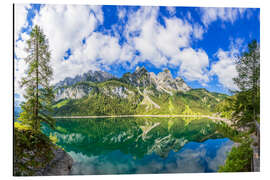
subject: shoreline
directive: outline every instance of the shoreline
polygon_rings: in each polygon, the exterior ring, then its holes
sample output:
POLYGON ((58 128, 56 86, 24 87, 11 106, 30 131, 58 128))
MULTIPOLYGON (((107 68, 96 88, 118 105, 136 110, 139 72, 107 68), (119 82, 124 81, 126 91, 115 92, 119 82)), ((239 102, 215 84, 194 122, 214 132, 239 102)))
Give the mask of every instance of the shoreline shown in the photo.
POLYGON ((208 118, 214 120, 222 121, 228 124, 231 124, 230 120, 229 120, 225 118, 218 117, 206 115, 104 115, 100 116, 55 116, 52 118, 59 119, 88 119, 101 118, 105 118, 126 117, 175 117, 192 118, 208 118))

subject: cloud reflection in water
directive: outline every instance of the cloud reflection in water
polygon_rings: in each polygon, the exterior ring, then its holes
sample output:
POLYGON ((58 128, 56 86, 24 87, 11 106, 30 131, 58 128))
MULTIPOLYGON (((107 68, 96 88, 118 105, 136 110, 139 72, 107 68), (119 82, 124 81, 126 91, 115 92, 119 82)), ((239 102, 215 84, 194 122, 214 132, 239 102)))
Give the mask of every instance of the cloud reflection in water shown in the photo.
POLYGON ((231 149, 234 143, 227 138, 221 139, 210 139, 202 143, 190 142, 186 144, 183 148, 177 152, 170 151, 167 158, 163 158, 153 153, 153 154, 144 156, 142 159, 137 159, 128 154, 124 154, 118 150, 109 153, 91 157, 84 155, 81 153, 76 153, 72 151, 69 153, 75 161, 72 170, 72 174, 113 174, 148 173, 187 173, 210 172, 216 172, 219 166, 224 164, 227 154, 231 149))

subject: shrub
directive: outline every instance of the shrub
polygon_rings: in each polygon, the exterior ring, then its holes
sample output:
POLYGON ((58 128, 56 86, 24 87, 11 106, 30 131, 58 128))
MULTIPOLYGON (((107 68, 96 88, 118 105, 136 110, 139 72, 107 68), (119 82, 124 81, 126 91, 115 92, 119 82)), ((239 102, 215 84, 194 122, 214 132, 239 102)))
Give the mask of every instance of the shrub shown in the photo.
POLYGON ((244 142, 238 147, 233 147, 226 160, 225 164, 219 168, 219 172, 250 172, 251 170, 252 151, 251 147, 250 146, 250 142, 244 142))

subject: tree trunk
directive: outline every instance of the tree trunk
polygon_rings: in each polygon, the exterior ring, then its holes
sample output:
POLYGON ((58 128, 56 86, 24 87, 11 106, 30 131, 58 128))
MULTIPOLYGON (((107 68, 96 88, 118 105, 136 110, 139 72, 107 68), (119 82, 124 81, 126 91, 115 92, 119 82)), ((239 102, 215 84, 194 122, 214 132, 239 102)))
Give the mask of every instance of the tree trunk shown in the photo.
POLYGON ((39 61, 38 57, 39 59, 38 52, 39 54, 38 48, 39 50, 38 37, 39 35, 37 33, 39 32, 36 32, 36 101, 35 104, 36 104, 35 107, 35 130, 38 130, 39 128, 38 112, 38 107, 39 109, 38 104, 38 79, 39 81, 38 76, 38 71, 39 61))

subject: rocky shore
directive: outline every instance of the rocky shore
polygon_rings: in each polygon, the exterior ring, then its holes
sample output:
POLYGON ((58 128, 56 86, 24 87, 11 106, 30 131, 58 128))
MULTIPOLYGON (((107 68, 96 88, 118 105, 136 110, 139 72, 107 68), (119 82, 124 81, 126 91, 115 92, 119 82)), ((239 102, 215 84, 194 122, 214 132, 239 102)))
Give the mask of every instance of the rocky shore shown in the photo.
POLYGON ((71 156, 60 147, 51 142, 51 140, 42 133, 38 131, 33 131, 29 129, 15 128, 14 131, 14 156, 13 160, 14 164, 13 169, 13 176, 50 176, 65 175, 69 175, 71 171, 73 160, 71 156))
POLYGON ((63 150, 60 148, 53 150, 54 157, 48 165, 44 170, 42 174, 41 175, 49 176, 64 175, 69 175, 71 171, 73 160, 71 156, 63 150))

